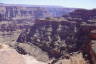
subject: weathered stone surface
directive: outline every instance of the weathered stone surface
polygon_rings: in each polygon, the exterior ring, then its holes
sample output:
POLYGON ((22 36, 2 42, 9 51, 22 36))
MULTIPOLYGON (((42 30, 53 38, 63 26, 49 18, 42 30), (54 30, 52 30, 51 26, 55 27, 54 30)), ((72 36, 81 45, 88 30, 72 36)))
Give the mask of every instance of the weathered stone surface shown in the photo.
POLYGON ((64 59, 60 60, 56 63, 54 64, 61 64, 59 63, 64 64, 87 64, 87 63, 84 58, 83 59, 82 53, 78 53, 80 54, 72 54, 74 55, 69 57, 71 58, 67 59, 64 59))
POLYGON ((8 46, 7 45, 3 45, 3 47, 1 44, 2 48, 0 48, 0 64, 25 64, 25 63, 24 59, 22 55, 17 53, 14 49, 8 48, 8 46))
POLYGON ((47 62, 49 60, 48 54, 40 49, 39 47, 35 46, 34 44, 31 44, 30 45, 26 43, 20 43, 17 46, 20 47, 18 48, 16 47, 16 49, 20 54, 24 54, 26 52, 26 54, 29 54, 31 56, 35 57, 39 61, 47 62), (23 52, 22 49, 24 50, 23 52), (19 48, 22 48, 22 49, 19 48), (25 52, 24 52, 25 51, 25 52))
POLYGON ((25 55, 23 56, 26 62, 26 64, 49 64, 41 61, 38 61, 35 57, 27 55, 25 55))
MULTIPOLYGON (((96 40, 91 40, 91 41, 88 47, 89 47, 88 50, 91 57, 90 56, 91 60, 91 63, 96 64, 96 40)), ((96 38, 95 37, 95 39, 96 39, 96 38)))

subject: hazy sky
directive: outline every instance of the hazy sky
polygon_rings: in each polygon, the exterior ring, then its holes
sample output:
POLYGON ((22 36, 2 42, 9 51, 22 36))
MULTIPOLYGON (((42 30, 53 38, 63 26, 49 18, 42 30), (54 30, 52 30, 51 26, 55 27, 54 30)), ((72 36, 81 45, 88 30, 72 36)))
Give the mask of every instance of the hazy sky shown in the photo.
POLYGON ((15 4, 22 4, 35 5, 49 5, 62 6, 67 7, 80 8, 85 8, 89 9, 96 8, 96 0, 0 0, 0 3, 15 4))

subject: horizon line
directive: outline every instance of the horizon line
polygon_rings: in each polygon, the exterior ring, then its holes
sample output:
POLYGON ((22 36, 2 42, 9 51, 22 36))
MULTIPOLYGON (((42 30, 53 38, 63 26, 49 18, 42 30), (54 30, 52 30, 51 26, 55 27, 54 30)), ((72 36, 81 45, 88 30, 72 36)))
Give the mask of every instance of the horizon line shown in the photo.
POLYGON ((15 6, 13 5, 18 6, 23 6, 27 7, 28 5, 28 7, 35 6, 46 6, 44 7, 49 6, 49 7, 53 6, 59 8, 57 7, 68 8, 73 8, 76 9, 74 8, 81 9, 85 9, 89 10, 96 9, 96 8, 92 8, 88 9, 90 8, 86 8, 74 7, 66 7, 58 5, 50 5, 38 4, 40 5, 36 4, 21 4, 13 3, 15 4, 5 3, 0 3, 0 5, 4 4, 5 5, 10 5, 15 6))

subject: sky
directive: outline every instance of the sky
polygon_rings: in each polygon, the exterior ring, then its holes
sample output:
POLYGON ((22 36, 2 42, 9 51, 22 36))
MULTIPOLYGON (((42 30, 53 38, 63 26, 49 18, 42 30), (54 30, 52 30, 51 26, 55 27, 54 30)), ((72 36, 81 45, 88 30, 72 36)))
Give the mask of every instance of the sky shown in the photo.
POLYGON ((59 6, 67 7, 74 8, 80 8, 91 9, 96 8, 96 0, 0 0, 0 3, 11 4, 20 4, 33 5, 46 5, 59 6))

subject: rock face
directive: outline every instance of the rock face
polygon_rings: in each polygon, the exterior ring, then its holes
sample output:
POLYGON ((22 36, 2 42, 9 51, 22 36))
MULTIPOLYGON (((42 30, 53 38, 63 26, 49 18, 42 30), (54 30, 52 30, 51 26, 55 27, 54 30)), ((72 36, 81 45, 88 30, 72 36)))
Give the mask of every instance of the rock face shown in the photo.
POLYGON ((84 21, 87 22, 90 20, 94 20, 92 21, 90 21, 96 23, 95 19, 96 19, 95 15, 96 17, 96 9, 89 10, 83 9, 78 9, 76 10, 75 11, 70 13, 69 16, 73 17, 74 18, 79 18, 84 21))
POLYGON ((60 60, 55 64, 61 64, 59 63, 66 64, 87 64, 87 63, 84 58, 83 59, 82 53, 78 53, 80 54, 74 54, 74 55, 69 58, 71 59, 64 59, 60 60))
POLYGON ((88 50, 90 55, 91 55, 90 59, 91 57, 91 63, 96 64, 96 60, 95 62, 96 58, 96 41, 94 40, 92 40, 89 45, 89 50, 88 50))
MULTIPOLYGON (((79 24, 75 23, 68 22, 64 21, 59 22, 53 21, 39 21, 41 22, 36 22, 31 28, 26 30, 26 31, 21 33, 17 41, 18 42, 25 43, 23 42, 28 43, 28 42, 35 45, 40 48, 44 51, 45 51, 49 54, 49 58, 56 57, 54 58, 58 58, 62 56, 63 55, 67 55, 65 54, 74 52, 79 51, 80 48, 84 42, 81 42, 81 37, 82 39, 83 37, 84 35, 87 36, 85 35, 87 34, 83 34, 83 36, 82 36, 81 32, 79 35, 78 32, 82 30, 79 30, 80 28, 79 24), (80 41, 78 41, 79 39, 80 41), (80 43, 77 43, 78 42, 80 43)), ((84 41, 86 41, 85 39, 84 41)))
POLYGON ((0 7, 0 19, 2 20, 6 19, 4 20, 31 20, 39 18, 40 18, 44 17, 42 18, 49 17, 59 17, 65 14, 69 14, 68 13, 73 11, 75 9, 71 8, 73 9, 69 8, 58 7, 52 6, 53 7, 49 6, 34 6, 36 5, 31 6, 17 5, 11 5, 5 4, 1 4, 0 7))
POLYGON ((33 44, 21 43, 20 42, 16 48, 17 52, 19 52, 19 53, 24 55, 29 54, 31 56, 35 57, 35 59, 37 59, 39 61, 48 62, 49 58, 47 53, 43 51, 38 47, 33 44))

